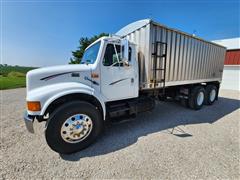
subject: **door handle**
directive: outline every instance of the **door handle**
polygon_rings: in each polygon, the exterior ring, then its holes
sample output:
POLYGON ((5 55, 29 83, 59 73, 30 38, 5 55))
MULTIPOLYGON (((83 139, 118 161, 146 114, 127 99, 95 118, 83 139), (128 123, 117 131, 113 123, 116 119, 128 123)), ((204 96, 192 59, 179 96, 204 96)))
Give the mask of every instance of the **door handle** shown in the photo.
POLYGON ((131 78, 131 83, 134 83, 134 78, 131 78))

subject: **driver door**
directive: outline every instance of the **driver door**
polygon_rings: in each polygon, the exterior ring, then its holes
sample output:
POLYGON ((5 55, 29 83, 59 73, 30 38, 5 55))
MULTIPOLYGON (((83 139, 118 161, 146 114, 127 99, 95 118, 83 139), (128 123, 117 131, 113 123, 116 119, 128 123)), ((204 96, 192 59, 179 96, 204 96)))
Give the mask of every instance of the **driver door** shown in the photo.
MULTIPOLYGON (((134 77, 134 69, 132 65, 130 60, 129 62, 129 66, 125 66, 121 61, 121 45, 117 44, 108 43, 106 46, 104 55, 102 60, 101 67, 101 92, 107 99, 109 101, 119 100, 129 98, 133 98, 134 96, 134 87, 136 84, 134 77)), ((131 60, 131 56, 130 59, 131 60)))

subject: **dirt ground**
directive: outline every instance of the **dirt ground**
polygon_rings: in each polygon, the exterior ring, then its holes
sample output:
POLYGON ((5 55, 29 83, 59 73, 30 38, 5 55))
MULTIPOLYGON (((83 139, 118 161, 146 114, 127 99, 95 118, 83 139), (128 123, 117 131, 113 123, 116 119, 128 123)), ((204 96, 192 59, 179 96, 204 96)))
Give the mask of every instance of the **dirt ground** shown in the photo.
POLYGON ((1 130, 0 179, 31 179, 42 178, 46 179, 55 178, 60 179, 89 178, 96 179, 111 178, 148 179, 152 178, 171 179, 240 179, 240 126, 239 122, 240 118, 240 93, 236 91, 222 90, 218 101, 213 106, 204 106, 200 111, 194 111, 181 106, 174 102, 160 102, 153 112, 140 114, 135 120, 113 125, 106 128, 104 133, 95 144, 84 150, 71 155, 60 155, 54 152, 47 146, 44 136, 44 123, 35 123, 35 134, 31 134, 26 131, 25 125, 22 117, 25 109, 25 88, 21 89, 9 90, 0 91, 1 95, 1 130))

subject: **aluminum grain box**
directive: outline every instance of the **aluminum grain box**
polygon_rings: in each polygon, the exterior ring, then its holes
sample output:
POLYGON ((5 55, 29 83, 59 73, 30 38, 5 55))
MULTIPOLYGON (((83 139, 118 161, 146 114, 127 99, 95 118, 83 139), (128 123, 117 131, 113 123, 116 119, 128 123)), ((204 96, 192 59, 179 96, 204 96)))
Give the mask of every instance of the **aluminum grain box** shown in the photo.
POLYGON ((160 88, 162 87, 162 80, 165 79, 165 86, 171 86, 197 83, 215 81, 221 82, 222 78, 226 48, 211 42, 209 42, 191 35, 165 26, 148 19, 137 21, 126 26, 116 33, 118 35, 128 39, 137 46, 140 76, 139 75, 140 87, 142 89, 150 89, 155 87, 160 88), (156 46, 156 42, 163 43, 163 46, 156 46), (160 56, 166 54, 165 60, 160 56), (159 69, 166 69, 162 71, 159 69), (153 70, 158 69, 160 70, 153 70))

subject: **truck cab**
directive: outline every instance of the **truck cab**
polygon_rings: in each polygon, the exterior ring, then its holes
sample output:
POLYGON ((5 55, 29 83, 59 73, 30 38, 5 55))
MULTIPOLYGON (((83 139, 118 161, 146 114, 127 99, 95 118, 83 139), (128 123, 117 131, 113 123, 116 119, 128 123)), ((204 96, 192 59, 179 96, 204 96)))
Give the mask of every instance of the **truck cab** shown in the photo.
MULTIPOLYGON (((81 143, 80 139, 87 138, 87 133, 83 135, 80 134, 89 131, 93 131, 95 124, 103 124, 105 120, 109 116, 107 108, 107 104, 112 102, 119 101, 126 99, 133 99, 139 97, 138 63, 136 59, 136 54, 135 45, 124 39, 118 37, 111 36, 100 38, 89 46, 85 51, 81 63, 77 65, 68 65, 43 68, 30 71, 27 75, 27 110, 24 117, 27 128, 30 132, 34 132, 33 127, 33 120, 47 121, 46 138, 48 143, 55 151, 64 153, 73 152, 71 148, 70 152, 62 147, 52 147, 53 142, 52 137, 47 133, 51 134, 55 131, 57 124, 62 123, 62 131, 57 139, 67 146, 67 142, 72 145, 81 143), (87 108, 94 113, 93 117, 82 112, 81 109, 87 108), (80 110, 77 114, 71 113, 72 106, 80 110), (88 129, 88 121, 92 125, 88 129), (66 118, 61 122, 62 117, 66 118), (64 126, 68 123, 68 128, 64 126), (77 129, 81 126, 81 131, 77 129), (61 108, 62 113, 58 112, 61 108), (76 117, 84 117, 81 119, 76 117), (73 118, 76 120, 68 120, 73 118)), ((99 134, 95 132, 95 137, 99 134)), ((90 142, 93 140, 86 140, 90 142)))

